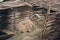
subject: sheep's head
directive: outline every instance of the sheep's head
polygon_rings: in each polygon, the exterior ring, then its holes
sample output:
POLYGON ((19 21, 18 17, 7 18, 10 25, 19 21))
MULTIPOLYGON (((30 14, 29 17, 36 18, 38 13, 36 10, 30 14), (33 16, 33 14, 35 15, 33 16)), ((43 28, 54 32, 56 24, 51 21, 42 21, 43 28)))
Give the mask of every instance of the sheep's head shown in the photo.
POLYGON ((34 14, 29 17, 32 21, 37 22, 43 19, 44 16, 41 14, 36 14, 38 13, 34 14))

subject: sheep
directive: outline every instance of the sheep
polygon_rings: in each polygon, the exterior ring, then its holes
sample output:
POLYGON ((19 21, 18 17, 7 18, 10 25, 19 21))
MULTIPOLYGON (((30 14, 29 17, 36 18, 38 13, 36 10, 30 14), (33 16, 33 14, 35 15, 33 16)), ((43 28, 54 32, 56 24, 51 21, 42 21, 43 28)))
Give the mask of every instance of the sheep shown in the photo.
POLYGON ((26 32, 30 32, 33 28, 35 25, 30 19, 26 19, 26 20, 20 22, 17 26, 17 27, 21 33, 22 32, 25 33, 26 32))
POLYGON ((36 28, 36 24, 39 19, 41 20, 41 18, 43 17, 38 14, 33 14, 35 15, 32 15, 19 23, 18 22, 17 28, 19 31, 25 33, 25 32, 29 32, 35 28, 36 28))

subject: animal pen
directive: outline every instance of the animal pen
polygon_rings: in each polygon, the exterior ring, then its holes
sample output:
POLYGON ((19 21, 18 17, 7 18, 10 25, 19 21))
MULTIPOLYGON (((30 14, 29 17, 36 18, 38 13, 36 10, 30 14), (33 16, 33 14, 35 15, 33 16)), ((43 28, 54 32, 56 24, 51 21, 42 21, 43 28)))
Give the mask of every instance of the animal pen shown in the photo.
POLYGON ((1 1, 0 4, 0 40, 60 40, 60 8, 58 7, 60 7, 59 3, 60 1, 59 0, 53 1, 55 0, 30 0, 32 1, 28 0, 3 0, 5 1, 1 1))

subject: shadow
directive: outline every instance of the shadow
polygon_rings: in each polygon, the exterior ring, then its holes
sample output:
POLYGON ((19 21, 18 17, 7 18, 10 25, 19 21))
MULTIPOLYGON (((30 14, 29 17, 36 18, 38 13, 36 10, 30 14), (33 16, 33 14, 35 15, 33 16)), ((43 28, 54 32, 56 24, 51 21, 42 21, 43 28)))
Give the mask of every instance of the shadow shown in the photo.
POLYGON ((0 10, 0 36, 0 40, 5 40, 11 37, 12 37, 12 35, 8 35, 7 33, 1 31, 2 30, 8 30, 9 28, 9 23, 10 25, 9 18, 10 20, 9 14, 10 16, 9 11, 11 9, 7 9, 3 10, 0 10), (2 37, 1 38, 1 36, 2 36, 2 37))
POLYGON ((8 9, 4 10, 0 10, 0 30, 4 30, 8 28, 8 25, 9 21, 8 23, 9 16, 8 18, 9 13, 8 15, 8 9))

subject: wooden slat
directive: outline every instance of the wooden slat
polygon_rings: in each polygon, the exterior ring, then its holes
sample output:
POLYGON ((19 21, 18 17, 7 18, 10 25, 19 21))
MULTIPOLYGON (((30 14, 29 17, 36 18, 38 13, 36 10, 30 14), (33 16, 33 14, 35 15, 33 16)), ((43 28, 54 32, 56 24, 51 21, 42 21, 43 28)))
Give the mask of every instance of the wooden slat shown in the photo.
POLYGON ((49 26, 55 23, 50 23, 45 26, 49 26))
POLYGON ((50 20, 52 21, 48 21, 47 24, 50 23, 54 22, 56 20, 50 20))
POLYGON ((1 32, 7 33, 3 35, 0 35, 0 39, 5 39, 10 37, 14 35, 14 33, 9 31, 4 30, 1 32))

